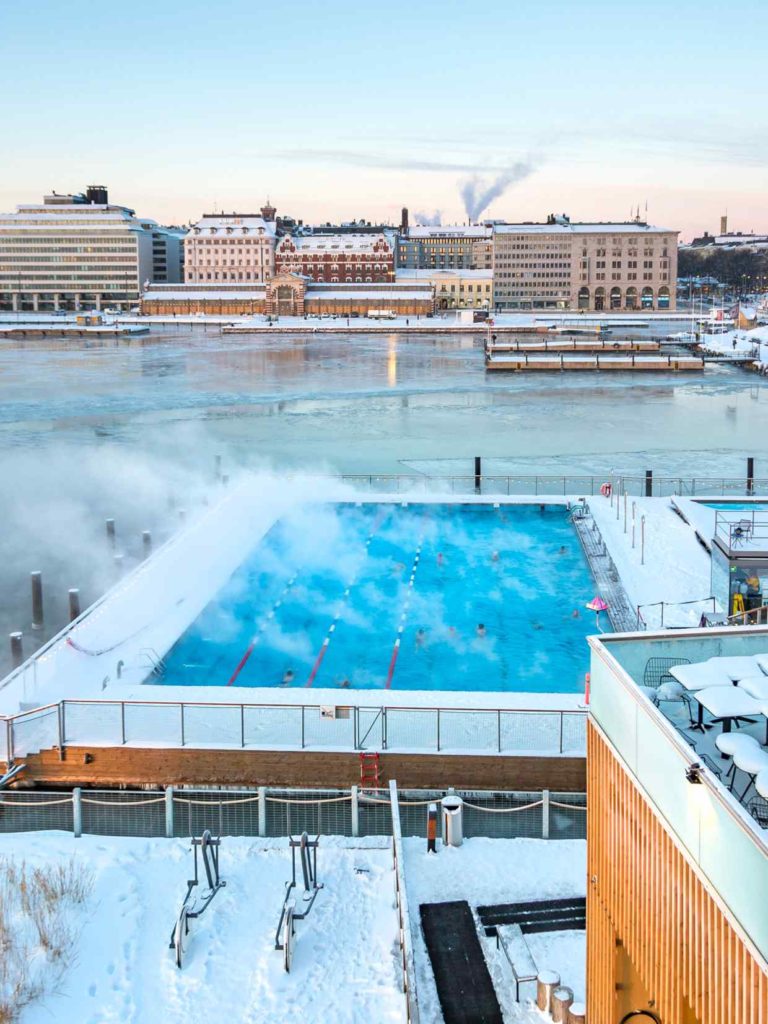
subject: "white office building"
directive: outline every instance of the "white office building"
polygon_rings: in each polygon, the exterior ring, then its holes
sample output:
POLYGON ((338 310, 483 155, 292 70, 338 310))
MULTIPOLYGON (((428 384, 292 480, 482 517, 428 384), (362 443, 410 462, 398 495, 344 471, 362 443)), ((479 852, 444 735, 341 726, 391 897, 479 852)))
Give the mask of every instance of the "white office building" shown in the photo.
POLYGON ((107 190, 101 186, 90 186, 85 194, 45 196, 42 204, 19 205, 15 213, 0 214, 0 308, 19 312, 116 308, 126 309, 136 305, 146 284, 156 281, 175 283, 183 280, 183 229, 162 227, 152 220, 139 219, 130 208, 109 204, 107 190))

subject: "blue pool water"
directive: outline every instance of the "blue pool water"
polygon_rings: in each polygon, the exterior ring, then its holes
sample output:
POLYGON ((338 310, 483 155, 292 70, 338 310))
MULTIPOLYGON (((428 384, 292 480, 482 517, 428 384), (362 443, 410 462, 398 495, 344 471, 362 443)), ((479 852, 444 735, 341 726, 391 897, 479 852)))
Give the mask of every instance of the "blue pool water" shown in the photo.
POLYGON ((768 502, 762 501, 735 501, 720 501, 722 502, 708 501, 700 502, 703 506, 719 511, 768 511, 768 502))
POLYGON ((585 637, 595 631, 595 617, 583 607, 596 592, 588 566, 565 508, 556 506, 457 506, 365 504, 308 507, 276 524, 168 654, 162 684, 205 685, 382 688, 432 690, 580 692, 590 662, 585 637), (482 622, 486 635, 477 635, 482 622))

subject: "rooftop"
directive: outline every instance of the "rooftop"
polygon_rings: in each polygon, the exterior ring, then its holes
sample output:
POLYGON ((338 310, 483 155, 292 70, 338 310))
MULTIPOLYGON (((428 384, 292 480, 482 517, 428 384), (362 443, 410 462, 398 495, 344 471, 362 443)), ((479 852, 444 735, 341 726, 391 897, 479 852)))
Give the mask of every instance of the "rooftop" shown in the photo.
POLYGON ((366 234, 344 233, 345 234, 299 235, 288 235, 278 243, 278 249, 286 248, 291 244, 298 250, 316 251, 337 250, 350 250, 358 252, 373 252, 375 244, 384 242, 389 248, 390 243, 383 233, 377 234, 366 234))
POLYGON ((676 235, 680 233, 672 229, 651 225, 641 222, 633 221, 629 222, 559 223, 536 223, 494 224, 492 232, 500 234, 560 234, 564 235, 579 234, 640 234, 663 233, 676 235))
POLYGON ((213 235, 241 235, 259 233, 275 236, 275 226, 274 222, 265 221, 260 215, 254 214, 206 214, 191 227, 191 238, 201 234, 208 236, 213 235))
POLYGON ((464 237, 475 238, 490 238, 492 234, 492 229, 485 225, 474 224, 476 225, 417 225, 409 228, 405 239, 414 239, 434 237, 460 238, 464 237))
POLYGON ((493 276, 492 268, 480 269, 419 269, 403 268, 396 271, 397 280, 403 279, 433 281, 439 279, 449 280, 470 279, 479 279, 490 280, 493 276))

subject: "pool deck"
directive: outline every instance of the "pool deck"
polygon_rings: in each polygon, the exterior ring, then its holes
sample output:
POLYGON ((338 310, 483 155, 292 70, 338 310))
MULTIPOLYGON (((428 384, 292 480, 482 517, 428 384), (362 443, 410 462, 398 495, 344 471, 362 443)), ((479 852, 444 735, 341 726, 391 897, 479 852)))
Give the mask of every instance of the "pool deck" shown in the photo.
POLYGON ((609 553, 594 519, 590 516, 585 518, 575 518, 573 522, 597 585, 597 589, 608 604, 608 615, 614 630, 618 632, 630 632, 636 629, 637 620, 614 563, 609 553))

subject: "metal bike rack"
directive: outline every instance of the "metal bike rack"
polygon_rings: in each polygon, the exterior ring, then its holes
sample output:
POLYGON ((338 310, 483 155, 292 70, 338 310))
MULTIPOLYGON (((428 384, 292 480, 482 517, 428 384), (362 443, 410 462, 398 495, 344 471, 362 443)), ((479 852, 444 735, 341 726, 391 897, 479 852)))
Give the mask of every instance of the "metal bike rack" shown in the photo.
POLYGON ((285 972, 290 972, 295 941, 295 922, 306 918, 309 914, 319 891, 324 886, 317 882, 317 851, 319 843, 319 835, 311 841, 305 831, 299 839, 289 838, 292 857, 292 880, 286 884, 286 893, 275 937, 275 948, 284 952, 283 961, 285 972), (298 913, 296 899, 290 895, 296 886, 296 850, 300 850, 300 858, 304 891, 302 899, 303 911, 298 913))
POLYGON ((194 878, 187 881, 187 890, 175 925, 172 932, 169 947, 175 950, 176 967, 182 968, 189 932, 189 921, 200 917, 208 907, 216 894, 227 883, 221 879, 219 871, 219 855, 220 837, 213 838, 210 830, 205 830, 200 838, 192 838, 192 844, 194 855, 194 878), (198 901, 192 898, 193 890, 199 885, 198 862, 198 848, 200 851, 206 876, 207 888, 203 890, 198 901))

